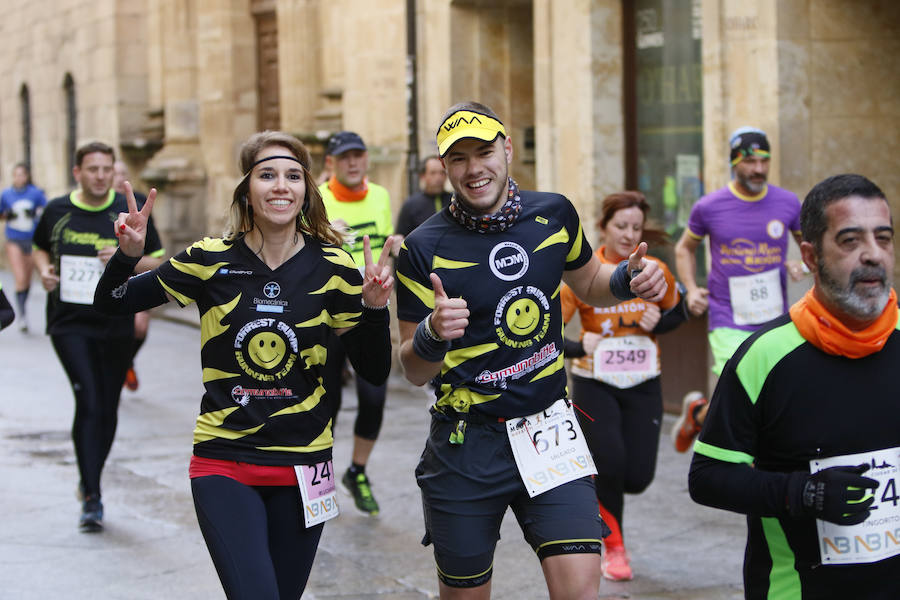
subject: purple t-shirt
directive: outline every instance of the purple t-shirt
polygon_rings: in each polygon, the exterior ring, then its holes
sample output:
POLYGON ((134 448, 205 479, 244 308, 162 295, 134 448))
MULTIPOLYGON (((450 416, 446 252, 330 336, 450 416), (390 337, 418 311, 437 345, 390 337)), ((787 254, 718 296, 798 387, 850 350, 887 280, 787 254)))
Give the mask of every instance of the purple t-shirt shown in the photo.
POLYGON ((763 323, 787 311, 787 286, 785 262, 787 256, 788 240, 792 232, 799 232, 800 201, 796 194, 770 184, 761 195, 750 197, 739 193, 732 182, 729 185, 703 197, 693 206, 688 223, 688 234, 699 240, 708 235, 710 239, 711 268, 708 279, 709 301, 709 328, 728 327, 749 331, 755 330, 763 323))

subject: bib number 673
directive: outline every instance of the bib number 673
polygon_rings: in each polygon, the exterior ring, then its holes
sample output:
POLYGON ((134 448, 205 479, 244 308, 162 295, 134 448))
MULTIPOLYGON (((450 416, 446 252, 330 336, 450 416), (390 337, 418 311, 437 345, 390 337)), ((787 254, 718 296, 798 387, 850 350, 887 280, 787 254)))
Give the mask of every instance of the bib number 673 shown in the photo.
POLYGON ((567 418, 564 422, 553 424, 545 429, 537 429, 532 434, 532 441, 538 453, 542 454, 550 449, 551 445, 554 447, 559 447, 561 439, 567 442, 578 438, 573 422, 567 418))

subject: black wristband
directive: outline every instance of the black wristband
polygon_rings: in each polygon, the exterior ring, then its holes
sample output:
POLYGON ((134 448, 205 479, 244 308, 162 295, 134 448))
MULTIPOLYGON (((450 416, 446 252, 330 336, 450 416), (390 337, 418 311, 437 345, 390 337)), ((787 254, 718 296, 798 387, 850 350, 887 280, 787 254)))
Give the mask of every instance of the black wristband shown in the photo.
POLYGON ((624 301, 633 299, 637 297, 630 289, 631 276, 628 272, 628 260, 623 260, 618 264, 610 278, 609 285, 611 293, 618 299, 624 301))
POLYGON ((417 326, 413 339, 413 351, 421 358, 430 362, 442 362, 443 359, 450 347, 450 341, 444 340, 436 340, 427 329, 429 317, 425 317, 417 326))

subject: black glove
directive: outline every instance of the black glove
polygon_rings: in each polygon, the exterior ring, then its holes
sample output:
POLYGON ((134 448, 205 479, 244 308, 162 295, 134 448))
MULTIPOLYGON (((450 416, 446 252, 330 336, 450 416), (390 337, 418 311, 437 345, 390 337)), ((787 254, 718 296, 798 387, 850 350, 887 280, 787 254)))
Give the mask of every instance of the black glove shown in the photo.
POLYGON ((870 515, 869 507, 874 501, 874 494, 869 491, 878 488, 879 482, 861 475, 871 467, 867 463, 854 466, 837 466, 824 469, 813 474, 798 472, 792 473, 789 479, 787 500, 790 514, 795 517, 810 516, 841 525, 854 525, 862 522, 870 515))

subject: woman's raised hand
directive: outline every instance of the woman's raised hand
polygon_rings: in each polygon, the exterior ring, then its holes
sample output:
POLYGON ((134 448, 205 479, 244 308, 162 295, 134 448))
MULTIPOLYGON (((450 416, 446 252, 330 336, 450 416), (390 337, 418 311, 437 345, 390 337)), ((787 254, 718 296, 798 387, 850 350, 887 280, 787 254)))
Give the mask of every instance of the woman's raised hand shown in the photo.
POLYGON ((123 253, 131 257, 139 257, 143 255, 148 223, 157 192, 155 188, 151 189, 141 210, 137 210, 137 204, 131 184, 127 180, 125 184, 128 213, 119 213, 114 225, 115 233, 119 240, 119 247, 123 253))
POLYGON ((369 238, 366 234, 363 238, 365 267, 362 295, 363 302, 367 307, 380 308, 387 305, 393 288, 394 280, 390 263, 391 247, 394 241, 392 237, 387 238, 383 247, 378 262, 373 262, 371 247, 369 238))

